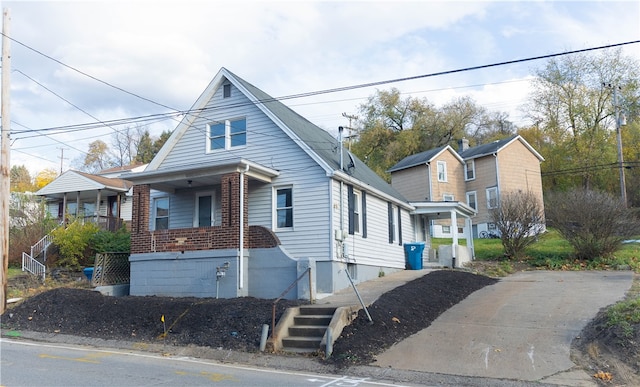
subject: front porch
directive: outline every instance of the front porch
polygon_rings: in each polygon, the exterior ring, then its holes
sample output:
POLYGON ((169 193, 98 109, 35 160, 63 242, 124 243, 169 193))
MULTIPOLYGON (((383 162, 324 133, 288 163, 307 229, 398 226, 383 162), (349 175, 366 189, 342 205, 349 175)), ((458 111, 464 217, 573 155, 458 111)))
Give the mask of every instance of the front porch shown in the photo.
POLYGON ((462 202, 410 202, 416 208, 411 214, 413 218, 417 241, 424 241, 427 245, 424 254, 428 258, 424 260, 429 264, 436 264, 447 267, 461 267, 475 258, 472 231, 472 218, 477 212, 462 202), (452 241, 450 245, 439 246, 437 250, 431 248, 432 224, 437 221, 448 224, 452 241), (466 246, 459 243, 460 239, 466 240, 466 246))

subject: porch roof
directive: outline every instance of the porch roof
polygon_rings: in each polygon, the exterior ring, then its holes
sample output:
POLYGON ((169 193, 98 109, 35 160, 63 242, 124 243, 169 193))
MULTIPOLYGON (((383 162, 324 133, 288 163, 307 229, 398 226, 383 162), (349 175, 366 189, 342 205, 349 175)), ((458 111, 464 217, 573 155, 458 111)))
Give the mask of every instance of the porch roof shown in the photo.
POLYGON ((102 196, 109 196, 127 192, 133 184, 129 181, 117 178, 111 178, 95 175, 73 170, 70 170, 65 172, 50 183, 36 192, 36 195, 44 196, 48 199, 62 199, 66 193, 68 198, 73 199, 79 198, 84 200, 96 197, 98 191, 101 191, 102 196))
POLYGON ((450 202, 440 201, 432 201, 426 202, 409 202, 415 209, 410 213, 413 215, 429 215, 430 218, 441 219, 446 219, 450 218, 451 210, 464 217, 471 217, 477 214, 475 210, 464 203, 451 201, 450 202))
POLYGON ((235 172, 244 173, 248 176, 250 180, 255 180, 267 183, 271 182, 273 178, 279 175, 278 171, 244 159, 238 158, 227 162, 214 164, 209 163, 195 164, 188 167, 183 167, 172 169, 155 170, 146 172, 131 173, 122 175, 122 176, 136 185, 149 184, 151 188, 165 192, 173 192, 177 189, 193 187, 196 188, 220 183, 222 175, 235 172))

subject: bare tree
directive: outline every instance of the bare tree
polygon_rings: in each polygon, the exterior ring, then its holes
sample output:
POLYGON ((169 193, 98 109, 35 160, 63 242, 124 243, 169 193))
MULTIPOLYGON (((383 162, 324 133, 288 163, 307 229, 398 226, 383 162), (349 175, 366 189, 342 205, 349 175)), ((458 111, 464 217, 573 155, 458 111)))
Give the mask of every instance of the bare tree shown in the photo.
POLYGON ((500 234, 502 244, 505 250, 505 255, 510 259, 517 259, 522 258, 525 248, 535 242, 538 235, 545 230, 544 221, 544 215, 542 204, 536 195, 530 191, 511 191, 501 195, 499 206, 491 211, 490 214, 500 234))

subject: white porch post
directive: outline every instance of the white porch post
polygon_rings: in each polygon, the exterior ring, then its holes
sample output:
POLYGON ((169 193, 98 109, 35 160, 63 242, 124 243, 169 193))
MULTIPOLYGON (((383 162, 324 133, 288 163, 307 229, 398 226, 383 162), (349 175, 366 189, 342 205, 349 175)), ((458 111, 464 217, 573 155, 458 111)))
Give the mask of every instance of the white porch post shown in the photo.
POLYGON ((472 222, 471 218, 466 216, 465 221, 465 227, 468 231, 466 237, 467 243, 467 247, 470 249, 471 253, 471 259, 474 260, 475 258, 475 251, 473 239, 472 222))
POLYGON ((75 216, 77 219, 80 214, 80 191, 77 191, 76 206, 76 211, 75 216))
POLYGON ((102 190, 98 189, 97 192, 96 204, 94 212, 94 217, 97 219, 100 213, 101 192, 101 191, 102 190))
POLYGON ((63 223, 66 227, 66 222, 67 204, 67 194, 66 191, 63 195, 62 215, 62 225, 63 223))
POLYGON ((451 219, 451 228, 453 240, 452 243, 452 267, 457 267, 456 257, 458 242, 459 244, 458 238, 457 215, 454 209, 453 211, 450 211, 451 219))

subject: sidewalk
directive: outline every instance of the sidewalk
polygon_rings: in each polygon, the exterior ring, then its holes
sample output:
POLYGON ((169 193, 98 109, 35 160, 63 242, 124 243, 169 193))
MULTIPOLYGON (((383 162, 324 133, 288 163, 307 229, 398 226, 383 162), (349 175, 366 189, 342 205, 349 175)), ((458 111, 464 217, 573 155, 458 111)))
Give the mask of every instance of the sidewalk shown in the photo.
MULTIPOLYGON (((356 287, 365 305, 369 306, 383 294, 393 289, 430 273, 434 269, 425 269, 421 270, 403 270, 389 274, 372 280, 357 284, 356 287)), ((329 296, 316 300, 316 305, 328 304, 337 306, 360 305, 357 295, 353 288, 350 286, 329 296)))

